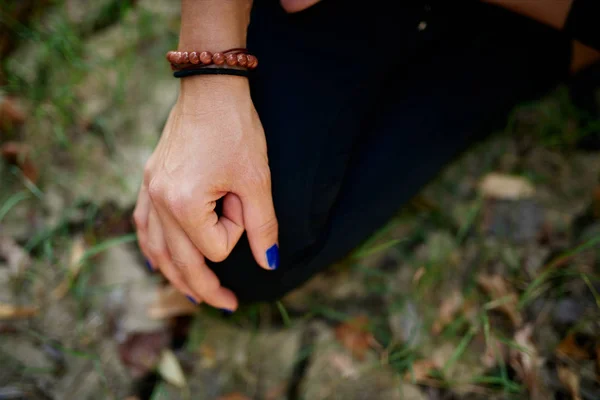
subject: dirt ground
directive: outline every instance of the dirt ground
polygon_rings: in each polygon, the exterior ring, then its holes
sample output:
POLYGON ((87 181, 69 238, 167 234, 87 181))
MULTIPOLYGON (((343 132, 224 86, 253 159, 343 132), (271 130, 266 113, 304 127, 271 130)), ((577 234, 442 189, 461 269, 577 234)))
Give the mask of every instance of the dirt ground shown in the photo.
POLYGON ((600 131, 600 121, 571 99, 568 85, 535 102, 518 106, 503 129, 461 156, 432 182, 381 231, 345 259, 277 303, 246 305, 230 316, 207 307, 195 307, 169 287, 161 277, 146 270, 130 221, 144 163, 151 153, 179 88, 163 60, 165 52, 176 45, 179 17, 177 2, 166 0, 110 1, 26 1, 10 7, 1 6, 0 152, 0 399, 224 399, 345 399, 469 400, 482 399, 600 399, 600 152, 593 139, 600 131))

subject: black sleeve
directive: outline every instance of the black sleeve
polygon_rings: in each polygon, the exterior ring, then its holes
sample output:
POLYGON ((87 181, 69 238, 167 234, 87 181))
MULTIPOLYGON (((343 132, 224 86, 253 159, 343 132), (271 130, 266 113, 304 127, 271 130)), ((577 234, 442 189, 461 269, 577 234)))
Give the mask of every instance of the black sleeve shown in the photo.
POLYGON ((566 21, 564 29, 567 34, 585 44, 600 51, 600 0, 574 0, 572 7, 566 21))

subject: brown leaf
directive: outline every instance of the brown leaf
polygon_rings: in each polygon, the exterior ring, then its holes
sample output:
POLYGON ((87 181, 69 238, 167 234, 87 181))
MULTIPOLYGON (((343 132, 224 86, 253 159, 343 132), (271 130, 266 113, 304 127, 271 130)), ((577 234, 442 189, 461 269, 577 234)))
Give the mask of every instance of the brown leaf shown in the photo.
POLYGON ((431 377, 431 370, 442 369, 442 366, 438 365, 435 361, 426 359, 416 360, 412 365, 412 371, 407 371, 403 377, 405 381, 409 382, 424 383, 428 382, 431 377))
POLYGON ((32 306, 19 306, 8 304, 0 303, 0 320, 9 320, 27 318, 36 315, 38 311, 38 307, 32 306))
POLYGON ((461 311, 464 301, 464 299, 461 292, 455 289, 449 295, 444 297, 441 304, 439 308, 439 313, 438 317, 433 324, 432 329, 432 333, 435 335, 439 335, 445 327, 453 321, 456 315, 461 311))
POLYGON ((335 334, 338 341, 355 356, 358 360, 364 360, 367 351, 374 339, 372 334, 368 330, 368 318, 365 316, 358 316, 343 323, 337 326, 335 330, 335 334))
POLYGON ((23 124, 25 122, 26 116, 22 109, 18 104, 16 99, 12 97, 5 97, 2 99, 0 99, 0 130, 9 130, 16 126, 23 124))
POLYGON ((530 397, 533 399, 543 398, 541 396, 542 388, 540 383, 540 379, 538 375, 542 361, 536 348, 532 341, 533 325, 528 324, 515 333, 514 340, 519 347, 514 346, 510 348, 509 357, 510 364, 520 379, 528 388, 530 392, 530 397))
POLYGON ((562 384, 567 388, 570 393, 573 400, 581 400, 580 391, 580 379, 578 375, 566 366, 559 365, 557 369, 558 377, 562 384))
POLYGON ((480 186, 480 190, 483 196, 497 199, 512 200, 516 200, 526 198, 530 198, 535 194, 535 189, 529 181, 521 177, 508 175, 497 173, 490 173, 482 179, 480 186))
POLYGON ((489 295, 492 300, 497 300, 498 304, 490 309, 496 308, 507 315, 515 327, 520 327, 523 322, 522 316, 518 310, 518 297, 517 295, 502 276, 498 275, 490 275, 481 273, 477 278, 477 282, 488 295, 489 295))
POLYGON ((83 259, 86 249, 86 244, 84 238, 81 236, 77 236, 72 245, 69 257, 67 274, 64 280, 53 290, 52 294, 56 299, 60 299, 64 297, 77 277, 83 265, 83 259))
POLYGON ((584 343, 579 344, 575 333, 571 332, 560 342, 556 349, 557 356, 569 358, 577 361, 589 359, 593 358, 593 345, 592 341, 588 341, 586 344, 584 340, 580 340, 584 343))
POLYGON ((18 142, 5 142, 0 148, 0 156, 8 163, 17 166, 22 172, 25 177, 32 182, 36 183, 39 176, 38 171, 31 159, 30 150, 29 146, 18 142))
POLYGON ((228 394, 218 397, 217 400, 251 400, 251 398, 239 392, 234 392, 229 394, 228 394))
POLYGON ((125 366, 129 368, 134 377, 139 377, 144 375, 155 368, 160 360, 163 349, 167 347, 169 340, 169 335, 164 331, 158 331, 156 332, 142 332, 130 334, 124 342, 119 344, 119 352, 121 360, 125 366))
POLYGON ((166 319, 178 316, 188 315, 192 315, 196 313, 199 308, 190 302, 187 298, 171 285, 168 285, 159 289, 157 300, 148 308, 148 316, 153 319, 166 319))

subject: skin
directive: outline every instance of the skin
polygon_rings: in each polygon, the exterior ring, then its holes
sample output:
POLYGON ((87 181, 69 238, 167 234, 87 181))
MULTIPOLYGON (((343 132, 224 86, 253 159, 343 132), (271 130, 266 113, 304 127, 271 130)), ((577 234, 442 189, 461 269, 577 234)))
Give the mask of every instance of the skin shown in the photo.
MULTIPOLYGON (((239 305, 235 294, 221 285, 217 277, 207 266, 206 259, 216 262, 225 260, 245 230, 254 256, 261 268, 270 269, 265 252, 278 242, 278 225, 271 194, 271 182, 264 131, 251 99, 248 80, 242 77, 219 75, 203 75, 181 79, 180 95, 170 114, 157 147, 148 161, 134 214, 140 248, 154 268, 158 268, 175 287, 198 303, 205 302, 215 307, 235 311, 239 305), (223 198, 222 217, 214 212, 216 201, 223 198)), ((180 51, 201 50, 215 52, 233 48, 246 47, 246 35, 252 0, 182 0, 182 17, 179 47, 180 51)), ((519 1, 515 0, 482 0, 505 7, 560 29, 564 26, 572 0, 519 1)), ((289 12, 298 12, 316 4, 320 0, 281 0, 282 7, 289 12)))

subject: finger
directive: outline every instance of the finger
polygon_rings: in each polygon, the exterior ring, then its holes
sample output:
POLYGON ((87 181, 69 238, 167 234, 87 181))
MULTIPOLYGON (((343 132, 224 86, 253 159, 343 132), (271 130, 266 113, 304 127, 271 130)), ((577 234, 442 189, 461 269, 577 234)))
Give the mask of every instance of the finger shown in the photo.
POLYGON ((172 210, 178 222, 191 241, 204 256, 214 262, 219 262, 224 260, 231 252, 233 248, 240 238, 244 231, 242 206, 239 198, 233 194, 229 193, 223 197, 223 210, 220 218, 215 211, 216 199, 207 205, 190 202, 184 211, 180 212, 172 210))
POLYGON ((215 307, 229 311, 233 311, 237 309, 238 305, 237 299, 232 292, 221 287, 219 280, 212 270, 209 269, 204 258, 181 228, 170 214, 166 214, 159 211, 158 216, 162 225, 166 243, 171 257, 171 261, 175 268, 177 268, 188 286, 207 303, 215 307))
POLYGON ((133 220, 136 228, 138 244, 147 261, 147 266, 152 272, 154 269, 154 265, 156 265, 156 261, 151 256, 147 246, 148 238, 147 232, 148 222, 148 217, 150 206, 150 199, 148 195, 147 190, 144 185, 142 185, 133 214, 133 220))
POLYGON ((148 250, 151 255, 152 259, 156 261, 155 267, 158 267, 166 278, 181 292, 196 304, 202 301, 202 298, 197 294, 188 286, 180 272, 172 265, 168 248, 166 244, 161 224, 156 212, 153 207, 150 207, 148 218, 148 250))
POLYGON ((272 270, 279 267, 278 224, 274 208, 271 191, 269 183, 266 187, 255 189, 248 195, 242 196, 243 213, 244 225, 252 252, 255 259, 260 266, 266 269, 272 270))
POLYGON ((321 0, 281 0, 281 4, 284 9, 289 13, 299 12, 308 8, 319 2, 321 0))

